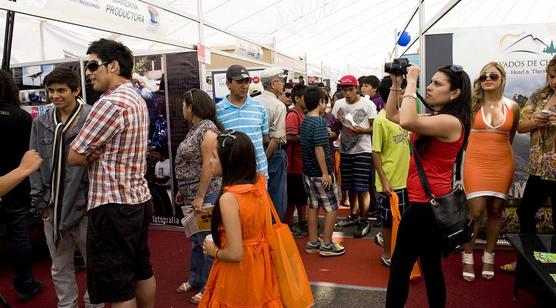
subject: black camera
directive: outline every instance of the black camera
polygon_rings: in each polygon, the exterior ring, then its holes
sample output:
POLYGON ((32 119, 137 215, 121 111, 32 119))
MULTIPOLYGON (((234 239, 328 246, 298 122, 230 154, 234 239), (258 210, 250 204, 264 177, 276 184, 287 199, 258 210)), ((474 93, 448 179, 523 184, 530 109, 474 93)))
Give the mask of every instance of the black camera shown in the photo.
POLYGON ((393 62, 387 63, 385 63, 384 69, 385 73, 388 73, 396 75, 406 75, 407 73, 407 67, 411 65, 408 60, 407 58, 398 58, 393 60, 393 62))

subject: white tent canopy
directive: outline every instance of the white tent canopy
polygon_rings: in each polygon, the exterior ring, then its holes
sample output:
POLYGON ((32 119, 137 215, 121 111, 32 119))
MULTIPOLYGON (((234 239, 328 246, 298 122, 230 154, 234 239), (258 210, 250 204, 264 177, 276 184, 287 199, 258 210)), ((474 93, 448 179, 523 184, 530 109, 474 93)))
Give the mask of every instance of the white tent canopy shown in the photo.
MULTIPOLYGON (((250 1, 228 0, 202 0, 202 20, 237 36, 220 32, 208 26, 203 27, 205 45, 211 47, 237 45, 241 38, 267 46, 281 53, 297 58, 304 58, 315 67, 325 67, 342 72, 350 72, 357 75, 374 73, 380 74, 383 63, 391 58, 396 30, 401 31, 418 4, 418 0, 352 0, 348 1, 314 0, 301 1, 287 0, 268 0, 250 1)), ((73 56, 84 56, 88 42, 103 37, 121 40, 136 52, 177 48, 172 46, 78 26, 24 15, 16 13, 11 64, 50 60, 73 56)), ((429 31, 437 32, 442 29, 494 25, 535 23, 548 23, 556 21, 556 1, 542 0, 535 1, 523 0, 493 1, 475 0, 462 0, 429 31)), ((174 41, 183 42, 183 46, 197 45, 199 38, 198 23, 179 15, 165 12, 168 23, 167 36, 174 41)), ((194 17, 198 16, 197 0, 144 0, 148 4, 153 4, 194 17)), ((459 1, 435 0, 424 0, 425 21, 429 21, 449 5, 459 1)), ((419 35, 417 14, 407 29, 413 39, 419 35)), ((0 9, 0 23, 5 24, 6 12, 0 9)), ((418 42, 408 52, 417 52, 418 42)), ((5 31, 0 31, 2 41, 5 31)))

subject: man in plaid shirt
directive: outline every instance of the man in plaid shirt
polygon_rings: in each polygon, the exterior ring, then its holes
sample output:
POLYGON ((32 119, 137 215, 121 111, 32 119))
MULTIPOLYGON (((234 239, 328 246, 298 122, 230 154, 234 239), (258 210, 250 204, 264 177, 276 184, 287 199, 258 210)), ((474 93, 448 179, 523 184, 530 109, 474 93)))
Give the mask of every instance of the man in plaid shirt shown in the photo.
POLYGON ((144 175, 146 171, 146 155, 149 124, 148 110, 145 101, 138 95, 130 81, 133 64, 133 55, 127 47, 116 41, 102 39, 91 43, 87 51, 89 58, 86 73, 96 91, 104 93, 94 105, 83 127, 71 145, 68 159, 70 164, 89 166, 89 175, 90 185, 88 199, 89 218, 88 223, 87 250, 88 269, 87 278, 91 303, 112 303, 112 307, 154 307, 154 297, 156 284, 149 258, 150 254, 147 242, 148 228, 150 218, 149 211, 152 207, 150 194, 144 175))

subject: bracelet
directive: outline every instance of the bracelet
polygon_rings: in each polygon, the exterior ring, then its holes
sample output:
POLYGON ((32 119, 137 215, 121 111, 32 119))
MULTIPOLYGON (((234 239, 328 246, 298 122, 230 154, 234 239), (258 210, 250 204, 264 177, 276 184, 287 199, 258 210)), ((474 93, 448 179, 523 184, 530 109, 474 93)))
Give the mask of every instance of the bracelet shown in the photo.
POLYGON ((390 91, 397 91, 401 92, 403 90, 401 88, 393 89, 395 88, 390 88, 390 91))
POLYGON ((402 98, 406 98, 407 97, 412 98, 416 100, 417 100, 417 96, 416 93, 412 93, 410 94, 406 94, 402 95, 402 98))
POLYGON ((219 253, 220 248, 216 248, 215 253, 215 259, 218 260, 219 260, 218 255, 218 251, 219 253))

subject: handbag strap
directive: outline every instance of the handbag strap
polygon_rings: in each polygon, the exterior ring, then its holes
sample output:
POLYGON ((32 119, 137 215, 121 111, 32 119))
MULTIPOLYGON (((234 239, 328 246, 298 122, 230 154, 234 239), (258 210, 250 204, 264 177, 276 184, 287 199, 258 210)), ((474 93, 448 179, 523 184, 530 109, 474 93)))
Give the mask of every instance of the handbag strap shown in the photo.
MULTIPOLYGON (((436 198, 433 194, 426 176, 424 172, 418 151, 417 151, 414 146, 413 150, 413 154, 420 181, 428 198, 432 200, 436 198)), ((464 134, 464 140, 462 145, 457 155, 456 160, 456 170, 455 179, 456 183, 461 182, 461 165, 464 148, 466 147, 469 132, 465 131, 464 134)))

